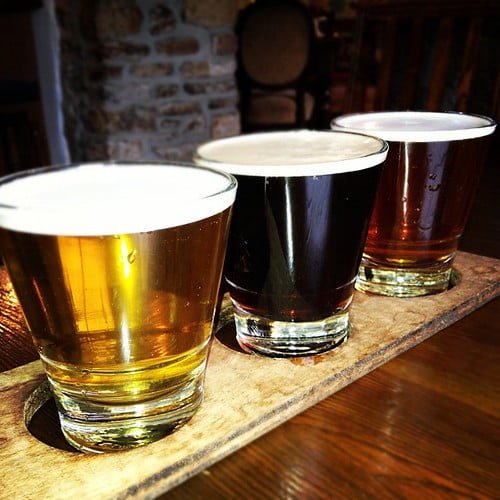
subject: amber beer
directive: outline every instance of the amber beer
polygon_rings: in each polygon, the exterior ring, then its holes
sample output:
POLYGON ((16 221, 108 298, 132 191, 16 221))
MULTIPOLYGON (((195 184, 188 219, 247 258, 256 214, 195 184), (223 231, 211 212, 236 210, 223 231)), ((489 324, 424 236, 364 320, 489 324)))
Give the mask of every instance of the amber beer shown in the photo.
POLYGON ((229 175, 200 168, 160 165, 96 165, 42 170, 3 179, 0 183, 0 248, 54 393, 64 434, 72 445, 85 451, 103 451, 140 445, 159 438, 193 415, 202 400, 204 374, 225 250, 229 215, 235 192, 235 181, 229 175))
POLYGON ((348 313, 382 163, 386 155, 386 143, 375 138, 357 134, 324 132, 299 131, 254 134, 210 142, 198 148, 196 158, 198 163, 218 167, 234 174, 238 180, 238 190, 231 227, 225 269, 225 279, 234 307, 238 343, 247 351, 276 357, 308 356, 334 348, 346 339, 349 327, 348 313))
POLYGON ((386 112, 342 116, 334 120, 334 128, 361 131, 374 134, 389 141, 390 149, 371 221, 357 286, 361 290, 388 295, 403 296, 415 296, 441 292, 448 288, 454 256, 469 213, 480 177, 481 168, 485 161, 490 135, 495 129, 494 121, 485 117, 455 113, 405 112, 386 112))

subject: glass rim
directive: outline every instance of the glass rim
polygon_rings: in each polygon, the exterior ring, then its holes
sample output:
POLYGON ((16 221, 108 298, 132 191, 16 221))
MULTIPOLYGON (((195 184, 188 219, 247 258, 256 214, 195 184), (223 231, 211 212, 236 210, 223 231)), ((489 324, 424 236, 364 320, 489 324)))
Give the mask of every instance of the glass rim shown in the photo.
POLYGON ((360 112, 345 114, 332 119, 330 123, 331 130, 357 132, 375 134, 386 141, 397 142, 443 142, 478 138, 488 136, 494 132, 497 124, 495 120, 485 115, 455 111, 398 110, 391 111, 378 111, 360 112), (378 117, 382 118, 386 117, 393 118, 397 116, 408 117, 448 118, 452 116, 459 119, 474 119, 483 123, 472 126, 464 126, 460 128, 448 128, 444 126, 436 129, 417 130, 406 130, 392 126, 378 128, 365 128, 358 126, 355 122, 356 118, 378 117), (351 124, 342 124, 342 121, 355 121, 351 124))
MULTIPOLYGON (((184 224, 209 217, 230 207, 234 201, 237 185, 237 179, 228 172, 185 162, 139 161, 123 161, 105 160, 101 161, 78 162, 33 168, 10 173, 0 178, 0 228, 37 234, 83 236, 144 232, 181 225, 170 222, 174 219, 180 220, 179 207, 188 214, 184 224), (169 200, 167 193, 159 200, 159 187, 155 186, 154 196, 149 199, 147 191, 142 191, 141 203, 147 202, 147 210, 139 210, 141 217, 133 212, 140 205, 134 201, 138 193, 136 184, 131 183, 129 188, 114 200, 120 200, 119 207, 112 203, 106 204, 102 202, 98 206, 94 206, 95 200, 91 194, 84 198, 85 204, 75 205, 68 204, 63 200, 59 206, 36 203, 24 205, 7 203, 2 200, 2 188, 10 184, 29 178, 73 170, 81 172, 89 169, 91 173, 104 172, 106 168, 113 178, 119 179, 119 173, 111 173, 109 169, 115 167, 120 168, 174 168, 208 173, 226 181, 221 185, 197 196, 175 197, 169 200), (210 207, 206 216, 193 219, 196 208, 200 214, 200 204, 210 207), (169 217, 158 215, 151 217, 151 212, 156 209, 171 213, 169 217), (124 204, 124 193, 131 202, 124 204), (100 217, 108 217, 107 222, 103 222, 100 217), (70 220, 71 216, 76 219, 73 225, 70 220), (39 223, 35 224, 34 217, 39 219, 39 223), (51 219, 44 223, 44 217, 51 219), (153 220, 144 222, 145 218, 153 220)), ((97 179, 95 186, 111 178, 107 174, 97 179)), ((43 188, 39 188, 38 196, 43 197, 43 188)), ((182 175, 194 175, 186 173, 182 175)))
POLYGON ((327 175, 334 175, 339 173, 352 172, 374 167, 381 164, 387 156, 389 146, 385 140, 371 134, 354 131, 312 130, 281 130, 275 131, 256 132, 207 141, 197 146, 193 155, 193 159, 196 164, 222 170, 234 175, 240 175, 252 177, 305 177, 327 175), (270 137, 270 135, 277 135, 301 132, 320 134, 342 134, 372 139, 376 141, 380 146, 378 150, 357 157, 320 162, 305 161, 301 163, 289 165, 269 162, 265 164, 253 163, 243 163, 223 161, 207 157, 202 153, 201 149, 218 144, 237 142, 249 138, 258 140, 259 137, 270 137), (340 169, 333 169, 334 165, 340 169), (304 167, 308 168, 304 174, 304 167))

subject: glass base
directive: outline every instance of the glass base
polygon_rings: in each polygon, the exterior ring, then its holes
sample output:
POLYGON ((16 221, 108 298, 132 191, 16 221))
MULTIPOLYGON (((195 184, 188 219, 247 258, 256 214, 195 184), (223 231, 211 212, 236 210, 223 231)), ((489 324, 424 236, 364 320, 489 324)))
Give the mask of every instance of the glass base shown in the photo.
POLYGON ((399 297, 414 297, 440 293, 447 290, 449 286, 451 274, 451 263, 447 262, 441 266, 436 266, 429 268, 420 268, 412 269, 380 267, 362 263, 360 267, 358 276, 355 287, 359 291, 388 296, 399 297))
POLYGON ((242 349, 246 352, 271 357, 281 358, 286 357, 303 357, 316 355, 330 350, 342 344, 348 337, 350 326, 348 312, 344 311, 333 316, 318 321, 304 322, 292 322, 276 321, 250 314, 234 304, 234 314, 237 340, 242 349))
POLYGON ((161 398, 139 403, 114 405, 78 400, 60 393, 55 395, 62 431, 66 439, 72 446, 81 451, 99 453, 127 449, 144 445, 163 438, 192 417, 202 402, 203 394, 203 374, 179 390, 165 398, 161 398))

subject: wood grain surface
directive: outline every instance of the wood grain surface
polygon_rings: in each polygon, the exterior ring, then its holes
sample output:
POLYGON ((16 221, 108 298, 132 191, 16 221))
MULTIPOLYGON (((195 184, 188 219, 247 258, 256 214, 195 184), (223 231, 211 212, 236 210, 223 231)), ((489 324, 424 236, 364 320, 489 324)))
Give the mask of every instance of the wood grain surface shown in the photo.
MULTIPOLYGON (((500 268, 498 260, 459 252, 455 265, 461 276, 460 284, 443 294, 413 299, 398 299, 357 294, 352 311, 353 333, 348 342, 336 351, 320 357, 298 361, 265 359, 241 353, 217 340, 213 345, 207 373, 205 401, 192 421, 167 438, 142 448, 120 453, 94 456, 51 448, 28 433, 24 424, 24 405, 28 397, 43 379, 40 364, 36 362, 0 374, 0 390, 3 399, 0 424, 0 496, 15 497, 19 490, 19 477, 23 477, 22 490, 24 498, 64 498, 77 494, 81 498, 101 498, 154 497, 196 474, 362 376, 459 319, 499 294, 500 268)), ((418 382, 418 371, 398 374, 386 381, 383 370, 378 383, 372 376, 368 393, 379 392, 380 397, 394 397, 398 404, 406 404, 407 411, 418 410, 417 401, 423 394, 416 381, 414 390, 398 397, 397 380, 414 376, 418 382)), ((355 426, 370 425, 372 409, 369 405, 356 422, 343 420, 340 413, 336 415, 338 434, 351 429, 358 459, 365 446, 356 442, 355 426)), ((25 333, 19 323, 8 285, 3 283, 1 300, 12 305, 1 310, 0 324, 11 321, 8 331, 25 333)), ((287 480, 291 489, 300 478, 294 474, 300 469, 289 465, 285 468, 271 469, 287 480)), ((342 398, 328 398, 327 411, 340 412, 342 398)), ((425 434, 415 432, 415 447, 425 453, 425 434)), ((308 460, 318 460, 318 468, 330 466, 311 450, 308 460)), ((392 434, 384 419, 376 424, 383 427, 373 432, 392 434)), ((448 388, 443 395, 440 411, 447 411, 448 388)), ((439 372, 441 358, 437 353, 435 360, 436 375, 447 375, 439 372)), ((366 462, 370 465, 370 445, 365 445, 366 462)), ((284 461, 285 450, 277 452, 276 462, 284 461)), ((411 462, 402 473, 411 478, 411 462)), ((314 485, 314 476, 302 479, 314 485)), ((348 445, 338 453, 351 453, 348 445)), ((455 424, 460 425, 460 415, 455 415, 455 424)), ((306 433, 313 444, 315 434, 306 433)), ((331 423, 326 414, 323 426, 331 423)), ((308 467, 309 473, 315 474, 314 467, 308 467)), ((446 384, 453 388, 453 379, 446 384)), ((260 466, 272 467, 271 462, 260 466)), ((470 442, 463 448, 470 450, 470 442)), ((411 481, 406 485, 411 491, 411 481)))
POLYGON ((466 317, 283 424, 269 433, 163 495, 162 500, 241 498, 248 499, 494 499, 500 498, 500 443, 498 425, 500 418, 500 325, 499 321, 500 297, 466 317))

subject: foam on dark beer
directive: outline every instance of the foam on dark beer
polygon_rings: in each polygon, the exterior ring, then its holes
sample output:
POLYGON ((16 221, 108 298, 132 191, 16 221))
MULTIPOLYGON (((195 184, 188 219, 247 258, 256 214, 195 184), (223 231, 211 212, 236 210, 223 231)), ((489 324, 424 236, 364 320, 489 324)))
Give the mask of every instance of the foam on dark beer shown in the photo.
POLYGON ((379 164, 386 158, 387 150, 381 140, 367 135, 355 133, 337 133, 329 131, 317 131, 301 130, 295 131, 256 133, 228 138, 207 143, 197 148, 196 162, 216 167, 236 175, 267 177, 298 177, 328 175, 362 170, 379 164))

